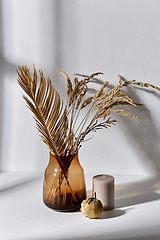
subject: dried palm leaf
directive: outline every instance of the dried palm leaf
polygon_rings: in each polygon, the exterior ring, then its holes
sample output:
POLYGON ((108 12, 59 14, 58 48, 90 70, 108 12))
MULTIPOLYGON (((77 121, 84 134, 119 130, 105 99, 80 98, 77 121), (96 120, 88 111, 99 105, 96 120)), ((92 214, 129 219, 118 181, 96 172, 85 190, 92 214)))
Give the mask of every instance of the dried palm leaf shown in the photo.
MULTIPOLYGON (((59 153, 56 146, 56 143, 53 138, 54 138, 54 131, 49 127, 52 126, 56 126, 58 129, 58 126, 62 120, 61 118, 61 114, 62 108, 61 110, 62 103, 60 103, 60 97, 56 91, 52 86, 50 80, 48 80, 46 89, 46 81, 44 77, 42 72, 40 72, 40 83, 38 88, 37 85, 37 77, 36 71, 34 66, 34 75, 33 82, 30 76, 28 68, 26 66, 22 66, 22 67, 23 68, 19 67, 19 72, 17 71, 19 77, 18 78, 18 82, 23 89, 27 94, 30 97, 23 96, 23 97, 26 101, 29 109, 33 112, 34 116, 35 120, 36 118, 37 127, 46 143, 49 144, 50 148, 51 148, 53 153, 57 156, 59 156, 59 153), (56 112, 54 111, 56 108, 56 112), (28 99, 30 98, 31 100, 28 99)), ((66 115, 64 110, 62 115, 66 115)))
MULTIPOLYGON (((66 108, 63 109, 63 104, 58 93, 53 87, 50 80, 47 81, 47 84, 42 72, 40 70, 40 83, 38 88, 37 83, 37 72, 34 66, 34 76, 32 81, 29 70, 26 66, 19 67, 19 72, 17 69, 18 76, 18 80, 17 78, 19 84, 29 97, 23 96, 25 100, 29 109, 33 112, 34 118, 36 122, 37 128, 40 133, 42 141, 46 144, 54 155, 55 155, 60 168, 66 180, 69 187, 69 183, 67 179, 67 173, 68 167, 70 163, 73 158, 72 156, 67 157, 65 156, 61 156, 61 154, 66 147, 66 143, 65 141, 67 133, 68 121, 66 108), (62 160, 63 157, 63 162, 62 160)), ((71 190, 72 194, 75 199, 72 189, 71 190)))

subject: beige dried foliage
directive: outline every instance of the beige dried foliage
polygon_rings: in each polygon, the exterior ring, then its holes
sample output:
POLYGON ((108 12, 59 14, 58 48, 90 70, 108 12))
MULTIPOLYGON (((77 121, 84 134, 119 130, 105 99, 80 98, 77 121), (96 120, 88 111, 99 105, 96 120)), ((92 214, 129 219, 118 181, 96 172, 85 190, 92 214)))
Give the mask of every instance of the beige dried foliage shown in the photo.
POLYGON ((118 74, 119 80, 117 86, 113 87, 110 91, 105 91, 109 81, 104 82, 104 83, 94 96, 91 96, 84 100, 84 98, 89 90, 88 84, 90 83, 91 79, 103 73, 100 72, 94 73, 87 77, 79 81, 77 77, 74 78, 74 82, 73 85, 68 75, 62 71, 56 70, 55 71, 64 75, 67 81, 68 106, 64 107, 59 95, 52 85, 50 80, 45 78, 42 71, 39 71, 40 81, 38 87, 37 72, 33 64, 34 71, 33 78, 31 76, 29 70, 26 66, 19 67, 17 71, 18 75, 18 83, 29 97, 23 96, 27 103, 29 109, 33 112, 35 121, 36 121, 38 131, 40 132, 42 140, 57 157, 63 157, 68 154, 75 155, 79 148, 81 142, 80 139, 84 139, 84 136, 90 132, 84 129, 92 129, 91 127, 97 119, 102 118, 104 119, 112 113, 116 113, 125 116, 140 119, 138 117, 126 112, 122 109, 116 109, 116 107, 125 105, 136 106, 141 106, 142 104, 133 102, 135 101, 126 93, 122 91, 122 88, 132 85, 136 85, 140 87, 151 88, 160 91, 160 88, 148 83, 137 82, 134 80, 123 82, 121 76, 118 74), (74 129, 78 118, 80 110, 84 109, 88 104, 90 107, 80 124, 76 129, 74 129), (93 118, 88 122, 91 112, 95 112, 93 118), (76 141, 78 142, 77 147, 73 149, 76 141))
MULTIPOLYGON (((112 110, 108 109, 105 111, 101 112, 97 114, 96 119, 101 118, 103 118, 104 119, 112 113, 116 113, 124 116, 133 118, 141 120, 143 120, 138 117, 129 113, 125 112, 123 111, 125 110, 120 109, 112 110)), ((120 105, 124 105, 122 104, 124 103, 120 104, 120 105)))
POLYGON ((160 87, 158 87, 148 83, 138 82, 135 81, 137 80, 130 80, 132 81, 127 81, 122 84, 122 88, 124 86, 132 85, 130 84, 135 85, 142 87, 143 88, 144 87, 148 88, 152 88, 156 90, 160 91, 160 87))
POLYGON ((82 90, 83 86, 84 88, 85 82, 86 81, 82 80, 80 82, 79 80, 73 89, 70 95, 69 96, 69 105, 70 107, 72 103, 76 100, 77 100, 78 96, 81 94, 82 90))
POLYGON ((82 93, 81 92, 77 101, 76 109, 77 111, 81 103, 83 98, 89 90, 89 89, 87 86, 84 91, 82 93))
POLYGON ((76 76, 74 79, 74 83, 76 86, 78 82, 78 78, 76 76))
POLYGON ((102 75, 104 74, 101 72, 97 72, 90 75, 90 76, 84 79, 86 83, 89 83, 91 79, 95 77, 95 76, 102 75))
POLYGON ((72 83, 69 77, 65 72, 57 70, 53 70, 56 72, 63 74, 67 80, 67 95, 70 96, 70 94, 71 94, 73 90, 72 83))
POLYGON ((93 99, 93 104, 97 99, 98 98, 102 95, 102 94, 105 88, 108 84, 108 81, 104 82, 104 83, 100 89, 95 95, 93 99))
POLYGON ((133 100, 127 93, 123 92, 120 91, 120 89, 117 93, 117 95, 121 96, 125 98, 126 98, 132 102, 133 102, 133 100))
POLYGON ((82 110, 84 108, 92 102, 93 98, 94 97, 89 97, 82 103, 81 108, 82 110))

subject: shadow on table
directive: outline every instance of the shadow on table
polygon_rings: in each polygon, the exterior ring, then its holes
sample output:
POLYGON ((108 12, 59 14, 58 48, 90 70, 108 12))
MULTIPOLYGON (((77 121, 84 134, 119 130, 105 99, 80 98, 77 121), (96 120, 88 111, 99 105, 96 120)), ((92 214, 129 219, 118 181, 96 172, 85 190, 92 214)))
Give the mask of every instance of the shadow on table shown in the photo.
MULTIPOLYGON (((119 209, 123 207, 127 207, 135 205, 153 201, 158 200, 160 199, 160 178, 158 177, 149 177, 151 178, 147 178, 144 180, 139 180, 135 182, 128 183, 122 184, 115 186, 115 208, 112 210, 108 211, 104 211, 103 214, 97 219, 102 219, 118 217, 124 214, 131 209, 124 210, 126 211, 119 209)), ((91 197, 91 191, 87 191, 87 197, 91 197)))
MULTIPOLYGON (((119 217, 126 213, 126 210, 116 209, 112 209, 114 210, 103 211, 101 215, 97 218, 95 219, 91 219, 94 220, 98 220, 107 219, 119 217)), ((80 212, 80 209, 78 209, 76 210, 69 213, 80 212)), ((127 211, 129 210, 128 208, 127 211)))
POLYGON ((101 214, 99 218, 95 219, 96 220, 107 219, 119 217, 125 214, 126 212, 126 210, 114 209, 113 210, 105 211, 101 214))
POLYGON ((139 181, 131 183, 117 185, 115 188, 115 208, 120 208, 144 203, 153 201, 158 200, 160 199, 160 194, 157 192, 156 191, 160 190, 160 178, 156 177, 155 178, 151 178, 144 180, 139 181))
MULTIPOLYGON (((88 237, 68 238, 69 239, 65 238, 68 240, 70 239, 71 240, 85 240, 83 239, 88 240, 158 240, 160 239, 160 235, 156 235, 144 236, 139 237, 139 236, 131 238, 130 237, 124 238, 119 238, 116 236, 115 238, 104 236, 100 236, 100 233, 99 235, 92 237, 94 236, 88 237)), ((53 238, 48 238, 50 239, 45 239, 48 240, 53 240, 53 238)), ((61 240, 65 240, 63 239, 58 239, 61 240)), ((36 240, 38 240, 37 238, 36 240)))
MULTIPOLYGON (((160 199, 160 194, 158 194, 160 187, 160 178, 151 178, 130 183, 117 185, 115 188, 115 208, 112 210, 103 212, 99 219, 94 219, 88 222, 91 224, 96 221, 103 221, 103 219, 108 221, 113 218, 120 217, 128 211, 133 208, 132 205, 142 204, 148 202, 155 201, 160 199), (126 209, 119 209, 123 207, 129 207, 126 209)), ((81 236, 77 237, 73 236, 76 229, 73 229, 73 232, 66 233, 65 237, 58 236, 58 238, 55 237, 53 232, 51 233, 46 233, 45 240, 53 240, 57 239, 62 240, 84 240, 82 239, 89 240, 144 240, 160 240, 160 235, 156 234, 152 234, 145 236, 145 231, 142 230, 141 235, 142 236, 138 236, 138 232, 126 232, 125 238, 122 232, 119 233, 113 230, 107 236, 103 233, 97 233, 97 234, 90 232, 86 237, 83 232, 79 232, 81 236), (48 236, 51 234, 53 236, 48 236)), ((44 240, 44 236, 35 236, 31 237, 25 237, 13 239, 11 240, 44 240)), ((74 212, 71 213, 74 215, 74 212)), ((107 228, 107 221, 106 226, 107 228)), ((94 228, 94 223, 93 226, 94 228)))
POLYGON ((126 234, 126 238, 122 237, 124 238, 118 237, 116 234, 115 237, 103 235, 101 237, 100 233, 98 234, 93 236, 91 233, 91 236, 71 237, 73 236, 67 237, 68 236, 61 238, 54 238, 53 236, 51 237, 45 237, 46 238, 44 239, 44 237, 41 238, 42 237, 34 238, 26 238, 16 239, 12 239, 12 240, 58 240, 56 239, 61 240, 158 240, 160 239, 160 235, 154 235, 142 236, 128 237, 126 234))
MULTIPOLYGON (((103 212, 99 218, 95 219, 96 220, 114 218, 119 217, 123 215, 128 211, 131 210, 132 206, 135 205, 158 200, 160 199, 160 178, 158 177, 154 177, 152 178, 148 178, 144 180, 141 180, 134 182, 122 184, 115 186, 115 206, 113 210, 105 211, 103 212), (131 207, 124 210, 120 209, 120 208, 124 208, 122 207, 131 207)), ((87 191, 87 197, 91 197, 91 191, 87 191)), ((81 210, 79 209, 75 210, 70 213, 78 212, 81 210)))
POLYGON ((7 195, 9 195, 13 193, 17 193, 15 192, 20 191, 25 187, 29 187, 33 186, 33 182, 36 182, 37 180, 37 184, 42 178, 42 174, 31 174, 33 173, 25 175, 18 174, 17 177, 17 178, 12 179, 12 174, 11 176, 9 175, 6 179, 6 174, 1 175, 0 193, 0 197, 7 195), (4 185, 3 182, 3 178, 4 180, 4 185))

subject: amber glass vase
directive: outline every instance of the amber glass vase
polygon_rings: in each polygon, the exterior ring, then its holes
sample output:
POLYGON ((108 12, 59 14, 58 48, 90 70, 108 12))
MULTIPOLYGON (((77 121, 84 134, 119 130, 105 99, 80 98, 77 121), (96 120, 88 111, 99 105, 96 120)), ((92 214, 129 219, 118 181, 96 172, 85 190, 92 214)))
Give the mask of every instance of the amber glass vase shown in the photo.
POLYGON ((55 156, 50 153, 50 156, 49 163, 45 171, 44 177, 43 192, 43 197, 45 205, 46 205, 51 208, 60 211, 71 211, 79 208, 81 204, 81 203, 86 197, 86 191, 84 173, 83 169, 80 164, 79 161, 78 154, 74 156, 74 157, 70 164, 66 173, 66 177, 64 177, 64 175, 61 170, 58 164, 55 156))

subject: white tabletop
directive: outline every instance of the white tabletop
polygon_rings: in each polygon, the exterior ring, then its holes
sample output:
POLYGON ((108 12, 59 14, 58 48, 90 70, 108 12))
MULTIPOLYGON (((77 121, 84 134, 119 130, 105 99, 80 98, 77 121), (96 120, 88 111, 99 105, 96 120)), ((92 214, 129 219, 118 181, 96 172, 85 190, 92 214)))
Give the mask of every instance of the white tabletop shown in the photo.
MULTIPOLYGON (((43 202, 42 197, 43 173, 28 173, 0 172, 0 240, 53 240, 51 239, 61 240, 65 239, 72 240, 99 240, 103 239, 108 240, 160 240, 160 178, 157 177, 149 178, 141 176, 125 176, 115 175, 115 208, 109 211, 103 212, 101 216, 97 219, 86 219, 80 211, 64 213, 55 211, 46 207, 43 202)), ((92 177, 95 174, 85 174, 88 194, 90 194, 92 177)))

